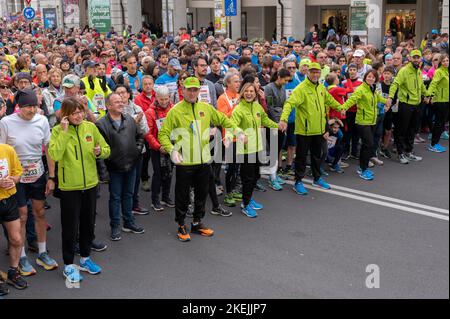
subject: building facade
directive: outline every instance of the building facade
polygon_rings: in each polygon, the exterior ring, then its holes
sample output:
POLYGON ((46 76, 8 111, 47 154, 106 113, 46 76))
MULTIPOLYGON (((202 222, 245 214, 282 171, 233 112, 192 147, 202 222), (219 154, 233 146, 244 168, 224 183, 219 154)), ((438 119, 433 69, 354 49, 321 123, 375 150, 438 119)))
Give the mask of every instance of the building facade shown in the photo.
MULTIPOLYGON (((234 38, 245 36, 251 39, 279 39, 284 36, 302 40, 313 24, 332 26, 339 33, 357 34, 365 41, 379 45, 387 29, 395 29, 400 40, 414 33, 418 40, 433 29, 449 32, 449 0, 233 0, 103 0, 109 5, 110 25, 115 27, 116 31, 121 31, 127 25, 132 25, 133 32, 138 31, 144 22, 154 29, 160 28, 167 32, 174 33, 182 26, 186 26, 190 29, 198 29, 214 24, 222 27, 227 36, 234 38), (216 8, 223 2, 236 4, 236 16, 216 20, 218 15, 224 13, 216 8), (367 7, 367 25, 361 17, 361 4, 367 7)), ((31 5, 41 13, 45 8, 56 8, 58 26, 67 28, 88 25, 88 5, 91 0, 32 0, 31 5)), ((0 0, 1 10, 4 16, 23 10, 23 0, 0 0)))

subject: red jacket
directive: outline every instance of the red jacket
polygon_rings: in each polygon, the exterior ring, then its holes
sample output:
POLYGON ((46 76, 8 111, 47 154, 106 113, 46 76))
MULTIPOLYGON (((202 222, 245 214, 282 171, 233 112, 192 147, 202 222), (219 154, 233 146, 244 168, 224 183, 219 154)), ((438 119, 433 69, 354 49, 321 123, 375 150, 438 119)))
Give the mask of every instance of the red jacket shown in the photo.
MULTIPOLYGON (((352 92, 347 94, 347 99, 350 98, 351 95, 354 90, 364 82, 360 79, 350 80, 352 79, 347 79, 342 82, 342 83, 344 87, 345 88, 347 89, 352 88, 352 92)), ((357 112, 357 105, 355 105, 346 111, 349 112, 357 112)))
MULTIPOLYGON (((353 93, 353 86, 351 81, 349 81, 348 84, 348 88, 344 88, 337 86, 331 86, 328 88, 329 92, 333 97, 333 98, 341 104, 344 104, 347 98, 347 94, 352 93, 353 93)), ((330 107, 329 114, 329 118, 338 118, 342 120, 346 118, 346 115, 342 116, 341 112, 335 110, 331 108, 330 107)))
POLYGON ((145 137, 145 138, 149 145, 152 150, 159 151, 161 147, 161 145, 158 140, 158 131, 159 133, 158 127, 156 123, 157 119, 164 119, 167 115, 171 108, 172 108, 173 104, 171 104, 165 109, 158 106, 156 101, 145 113, 145 115, 148 125, 149 129, 149 133, 145 137))
POLYGON ((141 107, 144 113, 154 104, 155 100, 155 93, 153 90, 152 93, 151 98, 148 98, 146 94, 143 92, 137 96, 136 97, 134 101, 135 104, 141 107))

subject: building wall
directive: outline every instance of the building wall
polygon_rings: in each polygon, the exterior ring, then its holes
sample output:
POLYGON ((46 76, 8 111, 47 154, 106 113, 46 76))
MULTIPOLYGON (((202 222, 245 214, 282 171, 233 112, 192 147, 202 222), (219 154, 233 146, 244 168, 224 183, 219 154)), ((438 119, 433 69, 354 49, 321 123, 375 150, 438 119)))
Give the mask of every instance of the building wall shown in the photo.
POLYGON ((441 32, 444 33, 449 33, 449 0, 444 0, 443 3, 443 10, 442 25, 441 32))

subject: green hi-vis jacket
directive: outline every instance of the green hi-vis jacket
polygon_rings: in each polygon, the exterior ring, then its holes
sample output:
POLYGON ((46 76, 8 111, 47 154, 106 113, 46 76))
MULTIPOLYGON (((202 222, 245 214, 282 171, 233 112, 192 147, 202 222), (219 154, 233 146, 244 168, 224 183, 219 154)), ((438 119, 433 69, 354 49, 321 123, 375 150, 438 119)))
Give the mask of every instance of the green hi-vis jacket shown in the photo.
POLYGON ((442 66, 437 69, 430 85, 428 89, 428 95, 433 97, 433 103, 440 103, 449 102, 449 73, 448 69, 442 66))
POLYGON ((400 69, 391 86, 389 93, 389 98, 394 99, 397 93, 399 102, 407 104, 416 106, 420 105, 422 100, 422 96, 427 96, 427 91, 423 81, 421 70, 414 67, 412 63, 408 63, 407 65, 400 69))
POLYGON ((368 84, 364 82, 364 83, 360 85, 352 95, 344 104, 342 107, 347 110, 354 105, 358 104, 357 105, 356 124, 363 125, 375 125, 377 120, 378 112, 378 103, 386 104, 386 99, 377 92, 372 90, 368 84))
MULTIPOLYGON (((171 154, 173 150, 179 151, 183 158, 181 165, 188 166, 199 165, 208 163, 211 159, 209 144, 210 144, 210 127, 212 123, 215 126, 230 129, 236 133, 240 132, 234 123, 223 114, 219 112, 211 105, 203 102, 198 102, 194 104, 189 103, 184 100, 174 106, 167 115, 159 132, 158 137, 160 143, 167 153, 171 154), (175 146, 171 141, 175 141, 175 146)), ((233 138, 233 134, 227 131, 227 138, 233 138)))
POLYGON ((305 136, 324 135, 327 122, 327 115, 326 106, 341 111, 341 104, 334 99, 323 85, 319 83, 315 84, 310 81, 307 77, 302 83, 295 88, 290 97, 285 103, 280 121, 287 122, 293 108, 296 108, 295 130, 295 134, 305 136))
POLYGON ((237 153, 240 154, 251 154, 259 152, 263 150, 263 138, 261 132, 261 127, 278 129, 278 124, 272 121, 268 116, 261 105, 257 102, 250 103, 242 99, 238 105, 234 109, 231 118, 234 123, 241 129, 247 137, 248 143, 244 145, 238 142, 237 153))
POLYGON ((86 190, 97 186, 98 182, 96 160, 98 158, 105 159, 109 157, 111 152, 110 148, 97 128, 95 124, 84 120, 79 126, 69 125, 68 132, 63 132, 60 125, 55 126, 52 131, 49 149, 48 151, 51 158, 58 163, 58 178, 59 188, 64 191, 86 190), (99 157, 95 157, 94 150, 96 145, 100 145, 101 149, 101 153, 99 157))

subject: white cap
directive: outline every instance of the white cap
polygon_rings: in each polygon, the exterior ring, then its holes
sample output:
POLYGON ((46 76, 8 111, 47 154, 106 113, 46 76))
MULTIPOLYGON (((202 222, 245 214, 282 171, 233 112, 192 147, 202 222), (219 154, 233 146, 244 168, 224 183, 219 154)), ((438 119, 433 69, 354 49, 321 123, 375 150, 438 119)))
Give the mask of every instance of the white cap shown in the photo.
POLYGON ((365 57, 365 52, 363 50, 359 49, 355 51, 353 55, 355 57, 365 57))

